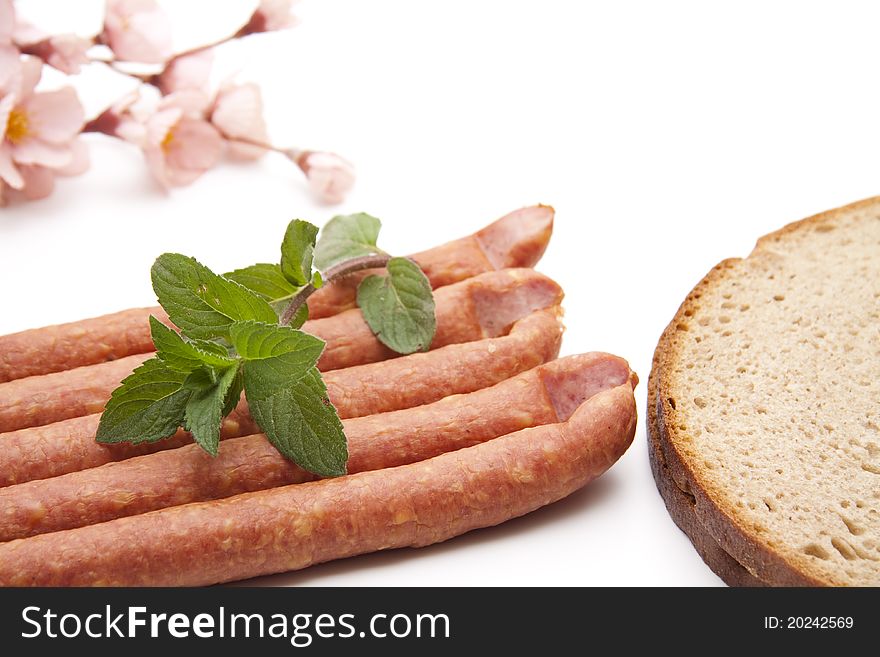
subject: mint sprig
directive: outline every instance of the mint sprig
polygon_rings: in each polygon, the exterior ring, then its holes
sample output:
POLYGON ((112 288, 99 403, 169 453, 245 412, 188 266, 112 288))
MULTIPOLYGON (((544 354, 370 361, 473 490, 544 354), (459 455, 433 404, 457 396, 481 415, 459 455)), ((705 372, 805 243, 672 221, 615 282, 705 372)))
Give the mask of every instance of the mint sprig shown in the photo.
POLYGON ((112 394, 102 415, 96 435, 97 442, 108 443, 128 442, 135 444, 158 441, 173 435, 182 423, 190 392, 182 388, 188 373, 168 367, 160 358, 156 357, 148 360, 133 371, 112 394))
POLYGON ((184 427, 192 433, 195 441, 207 452, 213 456, 217 455, 219 446, 221 421, 227 402, 227 394, 238 376, 240 363, 236 362, 234 365, 219 373, 211 369, 200 368, 192 372, 184 382, 183 388, 190 391, 184 414, 184 427))
POLYGON ((365 213, 360 213, 351 215, 337 216, 330 220, 323 228, 320 241, 316 245, 314 255, 315 263, 319 270, 325 271, 337 264, 347 260, 369 255, 384 254, 382 250, 377 247, 377 239, 381 224, 380 220, 365 213))
POLYGON ((280 267, 283 275, 291 284, 302 287, 310 283, 314 284, 312 266, 318 228, 309 222, 297 219, 290 222, 282 242, 280 267))
POLYGON ((186 340, 173 330, 155 319, 152 315, 149 319, 152 340, 156 349, 158 358, 162 360, 167 367, 188 373, 204 365, 210 367, 223 369, 233 365, 236 361, 228 355, 227 349, 214 342, 202 340, 186 340))
POLYGON ((291 298, 301 287, 292 283, 285 277, 279 264, 261 263, 227 273, 222 276, 228 279, 234 281, 246 287, 271 303, 291 298))
POLYGON ((251 415, 264 431, 270 442, 284 455, 309 471, 322 476, 336 476, 345 474, 348 452, 342 424, 334 407, 327 396, 326 388, 317 369, 312 367, 294 387, 288 384, 275 358, 246 363, 244 370, 244 384, 251 415))
POLYGON ((363 213, 332 218, 320 234, 317 227, 301 219, 290 222, 283 238, 279 264, 260 263, 219 276, 193 258, 168 252, 157 259, 150 273, 158 300, 180 333, 150 317, 151 334, 157 353, 128 376, 113 393, 98 424, 97 441, 104 443, 156 441, 170 436, 183 426, 206 452, 215 456, 219 450, 222 418, 232 412, 244 392, 252 416, 279 452, 302 467, 320 476, 336 476, 346 473, 347 447, 343 427, 316 365, 325 346, 323 341, 299 329, 308 318, 307 298, 323 285, 363 269, 388 267, 386 272, 364 278, 357 295, 365 320, 380 341, 402 354, 429 349, 436 327, 430 282, 414 262, 405 258, 391 258, 376 245, 381 223, 375 217, 363 213))
POLYGON ((232 325, 230 332, 232 344, 243 359, 247 361, 255 361, 267 359, 275 359, 286 364, 292 370, 303 376, 308 369, 315 365, 323 350, 325 343, 314 336, 292 328, 255 322, 242 322, 232 325))
POLYGON ((357 291, 357 301, 369 326, 381 342, 398 353, 405 354, 428 350, 436 330, 435 307, 429 280, 418 266, 410 259, 397 257, 389 260, 387 266, 387 274, 367 276, 360 284, 357 291))
POLYGON ((235 321, 251 320, 273 322, 277 315, 266 301, 243 286, 215 274, 193 258, 173 253, 165 253, 156 260, 151 271, 153 287, 160 304, 168 314, 172 322, 188 337, 198 339, 228 338, 228 328, 235 321))

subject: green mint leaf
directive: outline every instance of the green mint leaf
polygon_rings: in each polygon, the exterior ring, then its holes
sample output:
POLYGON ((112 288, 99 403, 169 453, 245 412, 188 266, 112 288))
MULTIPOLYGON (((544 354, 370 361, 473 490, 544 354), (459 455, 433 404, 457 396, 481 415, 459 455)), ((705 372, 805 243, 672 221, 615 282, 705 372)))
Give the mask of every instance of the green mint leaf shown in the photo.
POLYGON ((305 469, 321 476, 339 476, 346 473, 347 445, 342 425, 335 408, 328 399, 326 388, 317 369, 313 367, 295 383, 291 384, 285 374, 285 363, 276 363, 274 358, 244 363, 244 387, 251 414, 275 447, 286 457, 305 469))
POLYGON ((312 285, 316 290, 321 288, 324 284, 323 278, 320 272, 316 270, 313 272, 311 282, 312 285))
MULTIPOLYGON (((222 357, 218 362, 228 363, 229 360, 236 360, 229 356, 229 352, 227 348, 216 342, 207 340, 189 339, 184 341, 199 350, 215 356, 222 357)), ((222 366, 226 365, 217 365, 222 366)))
POLYGON ((313 254, 318 227, 304 220, 297 219, 290 222, 285 233, 281 248, 281 270, 286 279, 297 286, 304 286, 310 282, 312 271, 313 254))
POLYGON ((224 277, 240 284, 262 297, 270 303, 290 298, 298 291, 299 287, 293 284, 285 278, 280 265, 276 264, 261 263, 224 274, 224 277))
POLYGON ((242 285, 218 276, 192 258, 172 253, 165 253, 156 260, 151 271, 153 287, 159 302, 168 314, 172 322, 190 338, 207 339, 219 337, 227 338, 229 326, 236 321, 253 320, 267 322, 278 321, 275 312, 267 302, 242 285))
POLYGON ((361 256, 385 253, 376 246, 381 223, 379 219, 365 213, 360 213, 351 215, 337 216, 332 219, 324 226, 314 251, 315 266, 321 271, 325 271, 330 267, 342 261, 361 256))
POLYGON ((187 373, 168 367, 160 358, 151 358, 133 371, 112 394, 101 417, 95 439, 101 443, 130 442, 134 444, 158 441, 171 435, 183 424, 185 408, 192 391, 183 388, 187 373))
POLYGON ((236 375, 227 392, 222 413, 222 417, 226 417, 235 409, 239 402, 243 391, 243 373, 242 368, 238 365, 236 375))
POLYGON ((388 275, 372 275, 365 278, 358 287, 357 302, 367 323, 381 342, 398 353, 406 354, 429 349, 436 330, 435 306, 430 282, 418 266, 407 258, 396 257, 390 259, 387 265, 388 275))
POLYGON ((293 328, 257 322, 240 322, 232 325, 230 329, 231 342, 240 356, 249 361, 271 359, 283 362, 285 367, 290 368, 289 374, 299 378, 311 367, 315 365, 326 344, 318 338, 293 328))
POLYGON ((227 404, 227 395, 238 375, 240 363, 236 363, 219 374, 211 370, 201 368, 189 374, 184 384, 184 389, 190 390, 191 394, 185 408, 185 427, 191 432, 196 443, 212 456, 216 456, 218 452, 222 414, 227 404))
POLYGON ((151 315, 149 319, 152 339, 157 351, 157 356, 164 362, 167 367, 185 372, 191 372, 204 365, 220 368, 226 368, 235 363, 235 359, 229 357, 227 351, 218 344, 205 341, 187 341, 174 331, 163 324, 151 315))

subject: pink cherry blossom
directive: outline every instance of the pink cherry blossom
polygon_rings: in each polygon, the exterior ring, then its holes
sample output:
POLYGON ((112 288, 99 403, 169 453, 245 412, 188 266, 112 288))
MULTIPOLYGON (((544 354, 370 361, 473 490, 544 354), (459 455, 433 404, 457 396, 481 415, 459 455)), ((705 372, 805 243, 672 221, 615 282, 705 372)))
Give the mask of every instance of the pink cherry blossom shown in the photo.
POLYGON ((156 113, 147 120, 145 140, 143 150, 152 175, 165 188, 190 184, 218 162, 224 147, 223 138, 214 126, 202 118, 197 108, 197 95, 180 92, 165 98, 156 113))
POLYGON ((0 89, 0 177, 8 186, 18 190, 31 186, 35 189, 45 189, 44 180, 29 167, 42 167, 58 170, 70 165, 74 160, 73 140, 79 134, 84 122, 84 112, 75 91, 69 87, 54 91, 35 93, 34 89, 40 78, 42 65, 39 59, 28 57, 12 60, 6 54, 0 54, 0 71, 5 65, 16 70, 6 76, 0 89))
POLYGON ((20 60, 20 54, 14 46, 0 44, 0 94, 5 94, 10 91, 18 89, 21 83, 22 71, 20 60))
POLYGON ((46 167, 42 167, 37 165, 23 165, 20 168, 24 182, 24 186, 21 191, 27 200, 37 200, 48 197, 54 189, 54 174, 52 170, 46 167))
POLYGON ((90 165, 90 156, 88 146, 81 137, 74 140, 71 144, 72 159, 67 165, 54 170, 59 175, 69 177, 81 175, 87 171, 90 165))
POLYGON ((35 26, 27 22, 20 20, 14 16, 11 37, 14 44, 19 47, 23 44, 28 44, 37 42, 48 36, 47 34, 35 26))
MULTIPOLYGON (((19 169, 23 182, 22 188, 16 189, 6 185, 0 194, 0 205, 4 205, 20 200, 38 200, 48 197, 54 189, 54 183, 55 175, 51 169, 35 165, 21 165, 19 169)), ((1 180, 0 185, 4 185, 1 180)))
POLYGON ((146 133, 145 124, 146 116, 135 115, 132 107, 141 100, 139 90, 135 89, 122 97, 96 117, 87 123, 83 130, 85 132, 94 132, 116 137, 139 146, 143 145, 146 133))
POLYGON ((324 152, 305 151, 300 153, 291 153, 292 158, 305 174, 314 192, 325 202, 329 204, 340 204, 355 183, 355 172, 352 164, 334 153, 324 152))
POLYGON ((292 27, 296 24, 296 18, 292 15, 291 10, 294 0, 260 0, 259 4, 247 23, 239 31, 237 36, 244 36, 252 34, 286 29, 292 27))
POLYGON ((169 59, 172 53, 171 28, 169 19, 154 0, 107 0, 104 30, 100 39, 110 47, 117 59, 148 64, 161 63, 169 59))
POLYGON ((50 35, 29 23, 16 19, 12 0, 0 0, 0 44, 14 44, 22 53, 36 56, 56 68, 67 74, 79 73, 81 65, 88 63, 87 51, 92 45, 91 41, 73 34, 50 35))
POLYGON ((155 79, 155 83, 163 94, 169 94, 183 90, 192 89, 203 91, 207 88, 213 62, 213 49, 206 48, 188 54, 184 54, 174 58, 168 63, 163 71, 155 79))
POLYGON ((211 99, 205 92, 194 89, 184 89, 168 95, 162 98, 159 104, 159 109, 180 108, 185 114, 191 118, 204 118, 211 104, 211 99))
POLYGON ((12 0, 0 0, 0 45, 9 44, 12 38, 12 34, 15 26, 15 14, 12 0))
POLYGON ((263 117, 263 106, 261 93, 259 87, 253 83, 237 84, 228 83, 221 88, 216 97, 210 118, 214 126, 229 140, 228 152, 234 159, 249 160, 257 159, 266 153, 266 149, 254 144, 267 144, 269 140, 265 121, 263 117))
POLYGON ((28 31, 29 37, 25 38, 20 37, 20 25, 16 25, 15 41, 23 53, 36 56, 55 68, 67 74, 78 74, 82 66, 90 62, 87 52, 92 44, 88 40, 73 34, 54 35, 50 36, 41 34, 37 31, 28 31), (38 36, 34 40, 33 36, 38 36))
POLYGON ((22 177, 24 184, 21 189, 13 189, 0 178, 0 207, 17 200, 38 200, 49 196, 53 190, 56 175, 69 176, 75 176, 84 173, 89 167, 89 152, 87 146, 80 138, 71 143, 73 157, 70 163, 63 167, 56 169, 34 165, 19 165, 19 171, 22 177))

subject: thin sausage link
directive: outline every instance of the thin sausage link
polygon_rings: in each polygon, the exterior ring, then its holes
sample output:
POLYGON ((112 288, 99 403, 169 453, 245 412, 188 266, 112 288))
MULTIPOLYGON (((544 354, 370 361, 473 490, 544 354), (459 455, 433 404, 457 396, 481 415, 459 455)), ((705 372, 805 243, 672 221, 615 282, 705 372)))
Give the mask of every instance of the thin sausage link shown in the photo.
MULTIPOLYGON (((0 489, 0 542, 55 531, 73 528, 187 503, 224 498, 242 493, 308 481, 317 478, 284 458, 261 434, 224 441, 217 457, 211 457, 194 444, 65 475, 0 489)), ((560 358, 477 392, 449 397, 424 406, 347 420, 344 427, 349 449, 348 473, 355 473, 407 464, 480 443, 520 429, 567 420, 573 410, 596 393, 626 383, 633 376, 627 363, 618 357, 598 352, 560 358)))
MULTIPOLYGON (((558 307, 534 312, 516 323, 506 336, 447 346, 430 352, 401 357, 389 361, 329 372, 324 375, 330 398, 343 419, 422 405, 452 394, 471 392, 494 384, 556 357, 560 344, 562 331, 558 307)), ((89 420, 62 422, 0 434, 0 486, 57 476, 133 456, 129 446, 107 446, 97 444, 94 439, 99 416, 95 415, 89 420)), ((256 432, 245 400, 237 406, 237 421, 225 423, 223 437, 232 438, 256 432)), ((139 454, 167 449, 166 440, 137 447, 139 454)), ((169 446, 178 447, 188 436, 180 432, 169 446)))
MULTIPOLYGON (((437 330, 432 347, 498 336, 508 331, 511 325, 534 310, 559 304, 563 295, 561 288, 551 279, 531 269, 509 269, 490 272, 443 288, 436 293, 437 330)), ((0 384, 0 432, 46 424, 101 411, 118 383, 154 353, 132 355, 119 360, 46 375, 27 378, 0 384)), ((307 322, 303 329, 327 342, 318 367, 326 371, 384 360, 397 355, 379 341, 364 320, 360 310, 354 309, 329 318, 307 322)))
MULTIPOLYGON (((149 332, 148 317, 152 314, 167 324, 167 317, 160 307, 127 310, 80 321, 28 330, 0 337, 0 382, 66 370, 151 351, 153 347, 149 332)), ((531 267, 539 260, 545 249, 552 231, 554 210, 546 205, 520 209, 505 216, 475 234, 414 255, 414 259, 423 267, 433 287, 438 288, 495 269, 510 267, 531 267)), ((308 301, 310 316, 316 319, 330 316, 354 307, 357 283, 370 272, 364 272, 318 290, 308 301)))
POLYGON ((408 465, 245 494, 217 501, 188 504, 81 528, 50 533, 0 544, 0 585, 20 586, 159 585, 204 585, 300 569, 318 563, 384 549, 425 546, 522 515, 567 496, 607 470, 623 454, 633 439, 637 416, 630 383, 597 394, 581 405, 567 422, 525 429, 490 441, 408 465))

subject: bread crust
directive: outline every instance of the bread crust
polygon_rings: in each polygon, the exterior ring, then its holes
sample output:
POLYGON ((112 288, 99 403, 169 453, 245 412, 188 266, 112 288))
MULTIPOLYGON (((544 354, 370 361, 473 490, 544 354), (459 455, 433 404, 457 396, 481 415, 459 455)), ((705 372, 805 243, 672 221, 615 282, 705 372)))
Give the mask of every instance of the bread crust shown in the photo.
POLYGON ((729 586, 749 587, 764 586, 764 584, 721 548, 717 541, 703 529, 697 520, 694 510, 695 499, 693 495, 686 493, 675 484, 668 470, 660 445, 659 430, 657 426, 657 396, 655 391, 659 370, 654 366, 648 384, 647 435, 650 466, 659 492, 672 519, 690 540, 703 561, 729 586))
MULTIPOLYGON (((801 564, 792 563, 743 523, 728 509, 723 508, 713 497, 700 473, 681 448, 681 439, 686 435, 677 422, 675 404, 663 394, 670 384, 671 367, 680 357, 682 326, 695 311, 704 291, 730 276, 740 259, 724 260, 707 273, 688 295, 662 334, 655 351, 648 388, 647 426, 649 455, 655 483, 673 519, 689 538, 707 565, 727 583, 733 586, 805 586, 838 585, 842 583, 806 571, 801 564)), ((769 251, 784 237, 801 230, 809 229, 838 217, 880 205, 880 197, 874 197, 791 223, 759 239, 750 257, 762 251, 769 251)))

